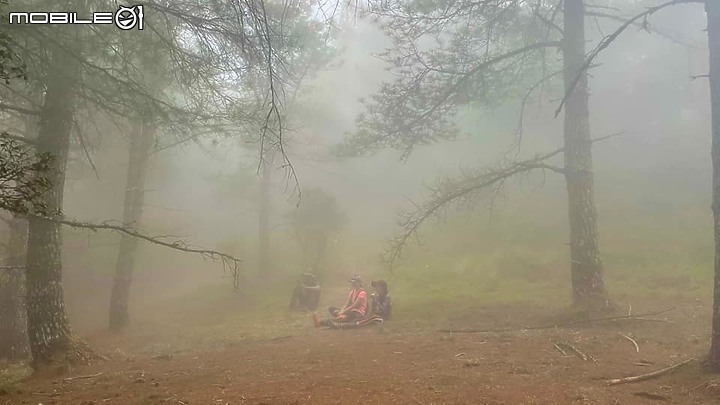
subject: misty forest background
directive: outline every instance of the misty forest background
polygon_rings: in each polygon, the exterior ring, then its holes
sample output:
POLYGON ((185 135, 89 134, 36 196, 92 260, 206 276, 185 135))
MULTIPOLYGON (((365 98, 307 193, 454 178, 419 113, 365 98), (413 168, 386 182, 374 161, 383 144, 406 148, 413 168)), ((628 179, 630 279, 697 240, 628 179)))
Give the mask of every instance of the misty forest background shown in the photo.
MULTIPOLYGON (((562 54, 556 47, 543 53, 543 62, 522 61, 467 86, 482 89, 483 98, 462 100, 446 111, 447 124, 458 129, 454 135, 408 145, 401 142, 358 147, 375 130, 367 109, 386 108, 374 98, 402 74, 403 62, 379 57, 399 45, 389 37, 382 6, 343 4, 332 10, 302 1, 284 5, 267 2, 268 23, 254 14, 256 2, 237 2, 248 33, 245 43, 225 31, 236 23, 223 21, 215 31, 199 28, 204 22, 190 18, 196 2, 180 1, 168 7, 150 2, 145 8, 146 31, 100 28, 101 34, 55 27, 39 29, 2 27, 12 58, 25 72, 0 86, 0 126, 9 136, 36 139, 44 106, 43 94, 54 86, 44 80, 66 80, 68 66, 79 63, 70 125, 68 158, 61 209, 63 217, 84 224, 115 224, 179 246, 214 250, 242 260, 233 279, 234 263, 218 261, 109 232, 61 226, 63 300, 73 333, 86 337, 112 327, 108 311, 119 266, 132 269, 128 319, 121 319, 116 330, 151 323, 179 331, 169 320, 184 314, 199 328, 184 326, 175 339, 230 340, 237 336, 301 333, 310 326, 309 315, 286 315, 290 293, 300 274, 309 270, 320 276, 325 304, 343 299, 349 274, 388 281, 395 305, 393 328, 440 326, 492 305, 539 306, 552 310, 569 307, 573 300, 569 254, 568 198, 565 178, 549 169, 522 172, 441 211, 414 234, 391 270, 380 257, 398 233, 398 216, 432 198, 438 180, 462 176, 482 167, 497 168, 563 147, 563 115, 554 118, 564 93, 561 73, 528 91, 545 74, 561 69, 562 54), (117 250, 135 243, 129 264, 117 250), (58 62, 74 51, 88 62, 58 62), (128 201, 134 198, 141 212, 128 214, 128 201), (141 195, 134 194, 127 182, 136 180, 141 195), (133 133, 150 133, 152 138, 133 140, 133 133), (133 173, 133 167, 147 167, 145 174, 133 173), (284 40, 273 43, 282 27, 284 40), (268 60, 276 63, 268 75, 268 60)), ((613 136, 592 145, 599 248, 608 300, 620 312, 645 302, 710 302, 713 295, 713 249, 711 129, 707 17, 703 3, 672 5, 631 26, 594 60, 589 72, 591 137, 613 136)), ((629 18, 662 1, 598 0, 587 4, 585 52, 589 52, 629 18)), ((18 252, 11 244, 14 215, 5 209, 0 227, 5 273, 16 271, 18 252)), ((518 7, 537 7, 537 14, 552 13, 556 2, 520 1, 518 7)), ((523 44, 532 33, 523 33, 496 45, 510 50, 523 44)), ((29 1, 0 5, 4 13, 12 7, 35 9, 43 2, 29 1)), ((406 2, 416 12, 443 6, 437 2, 406 2)), ((224 7, 208 1, 207 20, 224 7)), ((420 49, 431 50, 434 43, 418 41, 420 49)), ((562 164, 562 155, 547 163, 562 164)), ((512 24, 501 29, 512 34, 512 24)))

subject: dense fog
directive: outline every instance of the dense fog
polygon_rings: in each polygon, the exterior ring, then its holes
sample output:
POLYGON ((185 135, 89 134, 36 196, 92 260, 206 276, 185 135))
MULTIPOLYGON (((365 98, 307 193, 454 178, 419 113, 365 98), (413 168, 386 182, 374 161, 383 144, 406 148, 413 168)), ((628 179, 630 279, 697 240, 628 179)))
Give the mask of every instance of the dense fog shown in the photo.
MULTIPOLYGON (((713 1, 543 0, 327 2, 179 1, 123 6, 108 2, 1 2, 0 86, 0 217, 0 320, 9 332, 0 332, 0 395, 24 401, 9 388, 17 363, 40 371, 40 364, 55 364, 57 353, 76 353, 82 360, 125 361, 163 361, 177 355, 189 364, 221 364, 228 349, 247 361, 272 367, 255 377, 250 369, 235 370, 257 391, 256 382, 275 383, 278 360, 286 358, 296 380, 314 387, 334 378, 294 369, 293 352, 310 365, 346 357, 313 355, 345 336, 315 334, 320 327, 380 330, 346 339, 370 339, 368 361, 423 349, 464 362, 465 369, 551 353, 603 363, 577 350, 584 341, 599 345, 617 360, 624 357, 602 339, 618 336, 651 353, 632 364, 646 367, 654 354, 685 358, 711 344, 710 364, 720 365, 718 299, 717 227, 713 220, 713 141, 720 142, 711 92, 717 87, 713 59, 713 1), (14 23, 10 13, 74 10, 115 10, 145 24, 144 30, 117 26, 14 23), (639 328, 573 330, 573 337, 537 350, 547 328, 555 339, 568 325, 634 319, 635 306, 661 315, 679 308, 671 318, 654 318, 639 328), (378 316, 378 296, 393 295, 393 318, 378 316), (501 333, 475 341, 454 338, 456 333, 501 333), (361 311, 354 305, 360 290, 369 295, 361 311), (315 300, 296 312, 298 294, 315 300), (277 352, 254 347, 258 341, 278 345, 277 352), (678 324, 666 334, 647 325, 678 324), (507 341, 531 345, 513 352, 507 341), (346 324, 346 310, 363 316, 346 324), (487 343, 490 353, 466 345, 487 343), (219 350, 216 361, 201 357, 219 350)), ((415 396, 386 387, 351 398, 358 403, 408 401, 415 396)), ((253 401, 293 401, 290 388, 277 396, 254 394, 253 401)), ((499 403, 530 403, 534 390, 524 396, 497 396, 499 403)), ((454 392, 485 382, 444 370, 449 381, 475 381, 454 392)), ((327 403, 332 398, 314 394, 289 403, 327 403)), ((554 361, 541 359, 524 375, 551 375, 538 370, 554 361)), ((374 374, 364 369, 348 381, 365 384, 374 374)), ((178 403, 208 403, 210 396, 177 398, 178 403)), ((549 393, 540 403, 566 403, 549 393)), ((419 356, 398 366, 418 365, 419 356)))

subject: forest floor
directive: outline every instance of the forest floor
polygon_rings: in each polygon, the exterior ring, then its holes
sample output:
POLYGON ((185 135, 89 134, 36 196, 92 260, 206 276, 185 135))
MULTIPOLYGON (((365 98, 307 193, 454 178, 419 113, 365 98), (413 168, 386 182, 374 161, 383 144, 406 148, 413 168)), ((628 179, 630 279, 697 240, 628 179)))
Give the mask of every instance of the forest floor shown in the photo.
MULTIPOLYGON (((211 316, 185 312, 181 319, 171 312, 155 319, 147 317, 122 337, 101 333, 84 337, 109 360, 74 369, 61 375, 39 374, 0 390, 0 404, 384 404, 394 403, 445 404, 720 404, 720 376, 702 373, 701 360, 708 348, 709 304, 693 301, 674 303, 649 301, 631 312, 637 315, 674 306, 673 310, 641 319, 622 319, 531 331, 522 327, 569 323, 557 309, 518 305, 485 308, 447 320, 442 327, 508 329, 512 331, 464 334, 440 332, 429 326, 400 320, 359 330, 329 330, 312 328, 309 313, 289 315, 272 322, 282 324, 271 334, 243 335, 237 330, 214 328, 211 324, 225 324, 222 313, 211 316), (609 386, 607 380, 652 372, 692 358, 699 359, 671 373, 641 382, 609 386), (566 345, 571 345, 588 357, 586 361, 566 345)), ((263 328, 263 320, 247 327, 263 328)), ((627 316, 628 308, 618 312, 627 316)))

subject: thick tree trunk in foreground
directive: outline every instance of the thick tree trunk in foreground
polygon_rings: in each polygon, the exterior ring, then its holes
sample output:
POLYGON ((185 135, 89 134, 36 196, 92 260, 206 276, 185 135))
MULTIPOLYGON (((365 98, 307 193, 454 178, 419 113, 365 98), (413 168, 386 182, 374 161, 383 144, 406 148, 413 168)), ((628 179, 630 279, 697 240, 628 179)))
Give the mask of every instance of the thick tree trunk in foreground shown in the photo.
MULTIPOLYGON (((26 261, 26 300, 28 315, 28 333, 33 362, 36 369, 55 360, 57 355, 66 355, 72 346, 71 331, 65 312, 62 281, 61 235, 58 223, 31 217, 29 221, 28 243, 26 261)), ((65 174, 74 110, 76 82, 79 75, 79 67, 78 62, 61 49, 52 49, 48 69, 45 99, 41 112, 37 148, 38 152, 48 152, 53 158, 50 171, 47 176, 51 186, 42 196, 50 213, 58 212, 62 208, 65 174)), ((64 362, 68 359, 57 359, 64 362)))
POLYGON ((712 206, 714 221, 715 255, 714 270, 714 294, 711 347, 708 361, 711 368, 716 371, 720 371, 720 3, 716 0, 706 0, 707 26, 709 45, 710 85, 712 120, 712 148, 713 182, 712 206))
MULTIPOLYGON (((27 330, 27 311, 25 301, 25 262, 28 234, 28 223, 25 218, 15 215, 8 224, 9 230, 9 236, 6 251, 7 258, 3 264, 9 269, 3 273, 0 269, 0 325, 4 326, 0 331, 0 359, 5 358, 11 361, 23 359, 30 354, 27 330)), ((33 137, 37 135, 39 122, 36 116, 25 116, 25 135, 33 137)), ((39 104, 42 100, 42 94, 34 90, 33 97, 39 104)))
POLYGON ((10 361, 16 361, 25 358, 29 352, 27 336, 27 314, 24 299, 25 295, 24 276, 25 252, 27 241, 27 222, 23 219, 16 216, 9 221, 10 234, 6 252, 8 257, 2 265, 7 269, 0 269, 0 326, 0 359, 6 359, 10 361))
POLYGON ((259 274, 264 275, 272 271, 272 265, 270 255, 270 231, 269 226, 271 211, 270 189, 272 182, 272 167, 274 159, 274 152, 270 152, 267 160, 262 163, 262 169, 259 200, 258 235, 259 239, 258 252, 258 258, 259 274))
MULTIPOLYGON (((594 199, 594 190, 592 158, 592 146, 589 123, 589 101, 588 80, 586 72, 582 73, 565 105, 564 126, 565 164, 569 214, 572 288, 573 288, 573 302, 576 307, 591 310, 601 310, 606 304, 604 288, 602 266, 599 254, 597 230, 597 217, 594 199)), ((564 41, 563 48, 565 89, 568 90, 576 79, 585 60, 585 6, 583 0, 565 0, 564 5, 564 41)))
MULTIPOLYGON (((133 125, 130 138, 129 157, 123 212, 123 225, 129 227, 137 227, 142 217, 145 189, 145 181, 148 163, 155 135, 154 126, 138 123, 133 125)), ((109 328, 114 331, 119 331, 126 325, 129 319, 128 305, 138 239, 122 234, 118 254, 109 311, 109 328)))

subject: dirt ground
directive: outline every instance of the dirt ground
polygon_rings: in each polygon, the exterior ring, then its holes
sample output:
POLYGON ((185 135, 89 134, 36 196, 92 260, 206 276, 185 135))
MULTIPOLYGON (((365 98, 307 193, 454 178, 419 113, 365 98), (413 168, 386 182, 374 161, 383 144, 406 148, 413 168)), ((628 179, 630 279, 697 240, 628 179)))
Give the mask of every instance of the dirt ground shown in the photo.
MULTIPOLYGON (((389 404, 705 404, 720 403, 720 376, 704 374, 699 361, 692 362, 672 373, 637 383, 608 386, 606 380, 652 372, 691 358, 702 358, 708 347, 709 306, 698 303, 685 303, 668 312, 659 315, 550 329, 464 334, 405 327, 402 321, 355 331, 312 329, 308 320, 307 333, 264 340, 244 339, 207 350, 147 351, 153 337, 147 334, 118 337, 99 335, 87 338, 91 344, 109 359, 62 374, 35 376, 18 384, 0 396, 0 404, 389 404), (632 342, 621 334, 632 338, 638 343, 639 352, 632 342), (579 350, 587 359, 572 351, 571 346, 579 350)), ((463 325, 498 328, 559 323, 537 308, 508 307, 484 310, 463 319, 463 325)), ((660 302, 647 310, 660 309, 660 302)))

